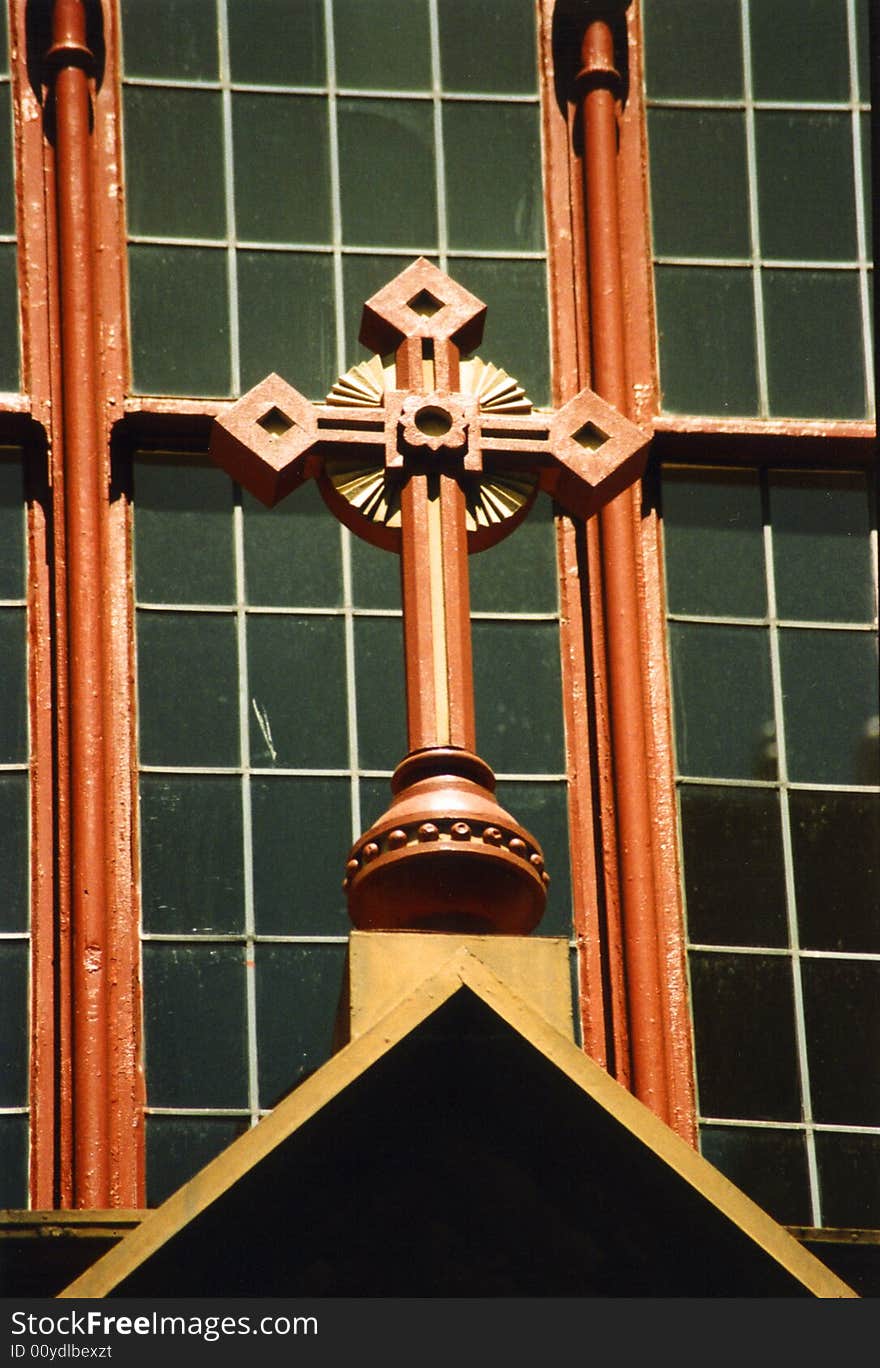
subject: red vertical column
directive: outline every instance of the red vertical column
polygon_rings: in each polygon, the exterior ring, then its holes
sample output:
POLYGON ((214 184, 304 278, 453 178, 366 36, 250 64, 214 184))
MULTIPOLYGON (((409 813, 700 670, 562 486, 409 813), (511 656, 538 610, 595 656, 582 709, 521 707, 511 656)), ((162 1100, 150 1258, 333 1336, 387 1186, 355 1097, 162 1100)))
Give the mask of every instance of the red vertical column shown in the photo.
MULTIPOLYGON (((626 1083, 625 1042, 614 1039, 626 1015, 616 1007, 622 992, 621 957, 609 943, 609 930, 617 925, 614 833, 610 778, 602 661, 601 601, 590 589, 601 582, 598 564, 594 567, 596 519, 579 528, 569 517, 557 518, 557 557, 560 585, 560 628, 574 933, 577 944, 579 1014, 584 1050, 626 1083)), ((539 67, 541 94, 545 210, 547 229, 551 348, 554 405, 560 407, 590 381, 590 347, 583 221, 582 166, 575 154, 577 113, 558 99, 563 70, 557 71, 560 49, 557 0, 539 0, 539 67)), ((565 16, 573 27, 575 15, 565 16)))
POLYGON ((55 0, 49 62, 53 72, 58 228, 59 298, 65 481, 64 519, 66 533, 71 855, 71 967, 73 1158, 73 1197, 76 1207, 106 1207, 109 1203, 109 1106, 107 995, 107 797, 104 740, 106 687, 103 572, 105 536, 103 509, 109 480, 97 409, 98 373, 91 197, 90 133, 91 101, 89 78, 92 56, 86 45, 85 12, 80 0, 55 0))
MULTIPOLYGON (((663 1119, 671 1121, 657 901, 654 877, 650 784, 642 675, 644 658, 640 637, 634 494, 629 489, 600 511, 600 524, 610 716, 629 1031, 633 1092, 663 1119)), ((593 387, 623 413, 628 410, 628 398, 617 178, 617 75, 611 22, 605 17, 589 20, 582 39, 581 60, 585 213, 593 387)))
MULTIPOLYGON (((65 743, 56 734, 56 717, 63 708, 64 687, 55 687, 53 653, 54 627, 53 578, 64 550, 54 547, 46 477, 45 436, 51 432, 58 381, 57 350, 50 339, 50 262, 54 245, 46 226, 53 217, 51 190, 44 177, 44 139, 37 98, 30 85, 24 3, 10 8, 11 83, 16 135, 16 195, 19 289, 22 335, 22 399, 37 424, 24 448, 28 472, 28 687, 30 722, 30 916, 31 938, 30 1032, 30 1206, 48 1209, 58 1204, 58 1147, 63 1128, 58 1063, 64 1026, 56 1009, 63 956, 58 954, 66 916, 66 892, 56 858, 60 817, 56 804, 56 769, 66 765, 65 743)), ((64 478, 56 472, 54 496, 58 497, 64 478)))
MULTIPOLYGON (((143 1205, 143 1082, 141 1069, 137 891, 133 829, 133 663, 129 511, 125 498, 111 494, 110 440, 113 422, 122 415, 128 366, 124 227, 119 186, 120 150, 116 12, 111 4, 90 9, 80 0, 54 0, 45 80, 43 166, 47 310, 25 314, 26 368, 35 373, 41 344, 50 357, 49 378, 52 402, 47 408, 55 531, 55 648, 57 667, 57 776, 56 811, 58 936, 54 983, 57 1030, 55 1202, 62 1207, 133 1207, 143 1205), (95 73, 86 16, 94 22, 105 69, 95 73)), ((36 173, 26 134, 22 139, 22 175, 33 189, 36 173)), ((16 36, 25 35, 26 5, 15 4, 16 36)), ((46 983, 46 965, 35 963, 35 982, 46 983)))

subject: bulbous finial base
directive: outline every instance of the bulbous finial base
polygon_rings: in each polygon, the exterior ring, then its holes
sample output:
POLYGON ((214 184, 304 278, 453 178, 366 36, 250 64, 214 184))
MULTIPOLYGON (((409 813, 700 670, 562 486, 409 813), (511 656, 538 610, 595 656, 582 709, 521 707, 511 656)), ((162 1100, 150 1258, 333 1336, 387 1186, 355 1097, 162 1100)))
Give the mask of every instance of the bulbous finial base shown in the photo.
POLYGON ((528 934, 543 915, 549 881, 540 845, 494 798, 495 777, 489 766, 470 751, 453 747, 434 747, 410 753, 398 766, 392 779, 392 803, 384 815, 356 842, 349 856, 344 884, 352 923, 359 929, 456 931, 472 933, 528 934))

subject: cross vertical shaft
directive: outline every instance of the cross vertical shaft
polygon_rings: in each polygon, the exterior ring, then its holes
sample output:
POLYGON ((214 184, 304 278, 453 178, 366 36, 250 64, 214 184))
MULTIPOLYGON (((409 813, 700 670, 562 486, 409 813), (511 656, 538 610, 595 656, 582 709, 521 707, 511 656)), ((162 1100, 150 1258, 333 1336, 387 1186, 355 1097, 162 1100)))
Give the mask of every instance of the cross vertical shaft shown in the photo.
MULTIPOLYGON (((403 606, 408 738, 409 752, 436 746, 450 746, 473 750, 475 742, 465 500, 459 482, 440 471, 412 475, 401 490, 401 577, 403 606)), ((403 341, 396 354, 396 382, 399 390, 422 394, 457 389, 459 380, 459 349, 450 341, 442 341, 429 348, 421 337, 403 341)))

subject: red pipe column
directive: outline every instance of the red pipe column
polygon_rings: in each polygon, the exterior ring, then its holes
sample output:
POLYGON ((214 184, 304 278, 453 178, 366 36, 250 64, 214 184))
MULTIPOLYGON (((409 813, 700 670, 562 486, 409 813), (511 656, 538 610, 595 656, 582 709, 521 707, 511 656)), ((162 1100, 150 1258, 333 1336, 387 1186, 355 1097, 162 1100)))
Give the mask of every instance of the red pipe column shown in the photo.
MULTIPOLYGON (((658 919, 652 850, 652 821, 642 675, 643 655, 640 638, 635 519, 637 490, 626 490, 599 513, 611 732, 633 1092, 660 1117, 671 1122, 658 919)), ((623 413, 629 412, 617 173, 619 74, 616 69, 612 23, 608 12, 588 21, 582 41, 580 82, 584 149, 583 161, 593 389, 623 413)))
POLYGON ((48 54, 55 113, 55 159, 58 217, 59 302, 65 487, 64 512, 67 567, 69 734, 71 824, 73 1202, 76 1207, 108 1207, 110 1155, 107 1001, 107 797, 104 737, 106 677, 103 615, 105 596, 103 580, 104 510, 107 494, 106 462, 98 413, 99 382, 90 163, 91 72, 94 62, 87 43, 83 0, 56 0, 53 11, 52 44, 48 54))

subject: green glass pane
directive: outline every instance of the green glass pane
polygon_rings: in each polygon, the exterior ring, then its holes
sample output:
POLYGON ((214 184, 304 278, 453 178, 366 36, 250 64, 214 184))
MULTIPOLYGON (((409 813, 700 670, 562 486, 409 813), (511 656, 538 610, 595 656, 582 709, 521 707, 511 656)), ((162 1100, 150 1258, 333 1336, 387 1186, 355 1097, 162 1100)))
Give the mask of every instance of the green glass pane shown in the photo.
POLYGON ((28 1207, 28 1153, 29 1131, 27 1115, 14 1115, 0 1115, 0 1207, 7 1209, 22 1209, 28 1207))
POLYGON ((701 785, 682 785, 679 796, 684 883, 689 941, 710 945, 756 945, 782 947, 787 944, 787 931, 782 832, 778 793, 771 790, 701 785))
POLYGON ((145 1054, 148 1104, 156 1107, 231 1108, 248 1105, 244 956, 241 946, 147 943, 143 947, 145 1054))
POLYGON ((365 832, 388 809, 392 796, 389 778, 362 778, 359 785, 360 797, 360 831, 365 832))
POLYGON ((398 617, 364 618, 355 619, 355 659, 357 686, 358 748, 361 768, 392 771, 407 751, 406 711, 402 624, 398 617))
POLYGON ((703 1157, 779 1222, 794 1225, 811 1225, 812 1219, 805 1136, 802 1131, 772 1128, 704 1126, 700 1132, 700 1147, 703 1157))
POLYGON ((477 742, 478 750, 496 772, 519 773, 561 773, 565 769, 558 625, 553 622, 520 622, 480 620, 472 624, 477 742))
POLYGON ((436 244, 437 226, 433 120, 432 107, 427 101, 341 99, 337 103, 340 167, 340 184, 343 240, 350 245, 400 246, 421 250, 430 249, 436 244))
POLYGON ((665 467, 662 474, 662 502, 667 601, 670 612, 713 616, 764 617, 766 609, 761 493, 759 479, 755 471, 730 469, 706 470, 665 467))
POLYGON ((151 765, 236 765, 239 761, 238 711, 239 707, 235 620, 227 615, 184 612, 145 613, 138 613, 138 687, 141 763, 151 765))
POLYGON ((216 80, 218 76, 217 0, 121 0, 121 11, 124 71, 128 76, 173 78, 179 80, 216 80))
POLYGON ((767 363, 771 413, 779 416, 864 418, 866 411, 864 384, 863 339, 858 276, 853 272, 818 272, 795 270, 768 270, 763 273, 767 363))
POLYGON ((244 893, 241 784, 237 778, 222 776, 173 776, 146 774, 141 777, 140 798, 142 889, 142 912, 145 931, 155 933, 227 933, 244 929, 244 893))
POLYGON ((650 109, 648 116, 651 174, 651 204, 654 251, 658 256, 748 257, 750 250, 745 114, 741 111, 650 109))
POLYGON ((333 293, 333 264, 330 254, 241 251, 237 252, 240 367, 242 390, 251 387, 273 372, 283 375, 294 388, 312 399, 322 399, 337 376, 335 312, 331 304, 333 293))
POLYGON ((295 15, 291 11, 291 0, 259 0, 259 19, 256 23, 254 0, 227 0, 227 16, 232 79, 237 82, 251 84, 321 86, 326 80, 324 18, 324 0, 297 0, 295 15))
POLYGON ((856 961, 806 958, 800 962, 803 981, 806 1041, 810 1070, 813 1116, 816 1121, 832 1124, 880 1126, 880 1071, 876 1068, 880 1048, 880 961, 856 961))
POLYGON ((866 102, 871 100, 871 79, 870 66, 872 53, 869 14, 869 0, 856 0, 855 8, 856 16, 858 90, 861 99, 866 102))
POLYGON ((496 795, 500 804, 536 838, 543 851, 546 870, 550 876, 545 913, 534 934, 569 937, 572 933, 572 909, 567 794, 566 783, 503 781, 497 785, 496 795))
POLYGON ((28 925, 29 818, 28 805, 28 779, 26 773, 0 773, 0 869, 2 873, 3 892, 0 898, 0 932, 18 932, 26 930, 28 925))
POLYGON ((7 73, 9 69, 8 46, 8 26, 7 15, 5 7, 0 7, 0 71, 7 73))
POLYGON ((345 944, 262 945, 256 948, 257 1038, 259 1063, 260 1106, 273 1106, 306 1075, 328 1060, 332 1052, 334 1030, 340 998, 345 954, 345 944))
POLYGON ((12 126, 10 88, 6 83, 0 85, 0 233, 15 235, 15 201, 12 156, 12 126))
POLYGON ((786 724, 786 744, 789 778, 803 783, 880 784, 880 737, 878 733, 878 654, 876 637, 866 632, 783 629, 780 633, 781 675, 786 724))
POLYGON ((870 113, 863 113, 859 116, 860 130, 862 185, 862 210, 865 221, 865 240, 867 259, 871 260, 873 256, 873 201, 872 178, 872 148, 871 117, 870 113))
POLYGON ((743 94, 741 0, 701 0, 697 5, 691 0, 643 0, 646 87, 650 98, 735 99, 743 94))
POLYGON ((381 5, 368 4, 361 0, 334 0, 333 7, 337 83, 340 87, 385 90, 429 90, 432 84, 429 12, 428 0, 383 0, 381 5))
POLYGON ((156 1207, 198 1172, 248 1128, 248 1119, 223 1116, 191 1116, 147 1115, 145 1123, 147 1184, 147 1204, 156 1207))
POLYGON ((822 1200, 823 1221, 826 1225, 840 1229, 870 1229, 880 1226, 880 1135, 816 1132, 816 1145, 822 1200))
POLYGON ((20 386, 19 363, 19 323, 16 248, 14 243, 0 243, 0 391, 17 392, 20 386))
POLYGON ((25 610, 17 608, 0 608, 0 699, 4 700, 0 713, 0 763, 25 763, 28 755, 26 649, 26 625, 25 610))
POLYGON ((341 886, 347 852, 352 841, 350 782, 346 779, 277 777, 251 779, 255 916, 257 933, 272 935, 346 935, 350 928, 341 886))
POLYGON ((351 536, 350 543, 352 594, 354 603, 357 608, 380 608, 401 610, 400 556, 374 547, 357 536, 351 536))
POLYGON ((787 957, 725 953, 691 952, 690 973, 700 1115, 705 1117, 774 1120, 797 1120, 801 1119, 791 967, 787 957))
POLYGON ((768 632, 760 628, 674 622, 670 624, 670 650, 678 772, 685 776, 744 778, 773 780, 777 772, 777 753, 771 683, 768 632))
POLYGON ((872 340, 871 351, 871 364, 876 367, 876 359, 874 355, 874 347, 873 343, 874 333, 874 318, 875 314, 874 297, 874 274, 872 269, 868 274, 868 322, 872 340))
POLYGON ((558 607, 558 590, 555 529, 552 501, 539 493, 536 503, 523 524, 497 546, 469 557, 471 608, 477 612, 556 612, 558 607))
POLYGON ((870 508, 865 475, 844 473, 776 472, 770 477, 770 509, 773 533, 774 569, 778 617, 818 621, 871 622, 875 610, 870 540, 870 508))
POLYGON ((243 497, 246 592, 248 604, 267 606, 336 606, 342 602, 342 569, 339 525, 333 518, 323 501, 314 482, 310 481, 271 510, 245 493, 243 497))
MULTIPOLYGON (((360 254, 351 256, 343 255, 343 296, 344 302, 346 367, 374 353, 358 344, 364 304, 370 297, 396 277, 410 263, 400 257, 377 254, 360 254)), ((394 356, 388 358, 389 365, 394 356)))
POLYGON ((25 507, 20 453, 16 451, 12 460, 2 459, 7 453, 0 448, 0 598, 17 599, 25 595, 25 507))
POLYGON ((850 90, 847 24, 847 0, 773 0, 772 4, 749 4, 752 57, 753 93, 756 99, 803 101, 848 100, 850 90))
POLYGON ((537 92, 536 28, 533 6, 526 0, 492 0, 475 5, 469 0, 445 0, 438 6, 442 81, 445 90, 524 94, 537 92))
POLYGON ((224 192, 222 105, 219 92, 139 87, 125 87, 124 102, 127 180, 126 206, 129 231, 135 234, 204 238, 224 238, 226 223, 224 192))
POLYGON ((717 415, 755 414, 758 404, 754 303, 751 271, 743 269, 659 266, 655 270, 655 279, 662 404, 666 412, 717 415))
POLYGON ((133 244, 129 248, 129 257, 134 387, 136 392, 176 395, 226 395, 230 392, 229 323, 227 264, 225 251, 133 244))
POLYGON ((549 359, 549 344, 546 267, 542 260, 523 261, 480 259, 462 257, 449 262, 449 274, 487 304, 487 315, 483 338, 479 348, 479 357, 495 364, 517 379, 525 389, 532 403, 539 406, 550 404, 549 359))
POLYGON ((216 466, 186 464, 173 458, 149 457, 135 462, 134 472, 135 534, 135 576, 137 595, 141 602, 168 603, 235 603, 233 528, 233 494, 230 482, 216 466))
POLYGON ((233 97, 233 138, 235 161, 235 192, 236 226, 239 239, 278 242, 320 243, 330 239, 331 225, 327 101, 322 97, 235 93, 233 97))
POLYGON ((851 121, 848 115, 831 113, 785 113, 778 111, 759 111, 755 116, 757 176, 761 248, 764 258, 802 260, 853 260, 857 255, 851 121))
POLYGON ((573 1009, 574 1035, 575 1044, 581 1049, 584 1045, 583 1036, 583 1022, 581 1009, 579 959, 580 952, 577 947, 569 946, 569 973, 571 1000, 573 1009))
POLYGON ((250 752, 252 765, 303 768, 334 768, 348 765, 348 735, 346 712, 344 624, 340 617, 250 614, 247 627, 248 645, 250 752))
POLYGON ((449 244, 452 249, 541 251, 544 246, 539 117, 537 108, 526 104, 482 104, 474 102, 457 102, 444 105, 443 116, 449 244))
POLYGON ((789 797, 792 855, 801 948, 831 951, 880 954, 880 920, 877 916, 877 891, 880 886, 880 794, 791 790, 789 797))
POLYGON ((7 1107, 26 1105, 28 1098, 28 978, 29 945, 26 940, 0 941, 0 1042, 0 1106, 7 1107))

